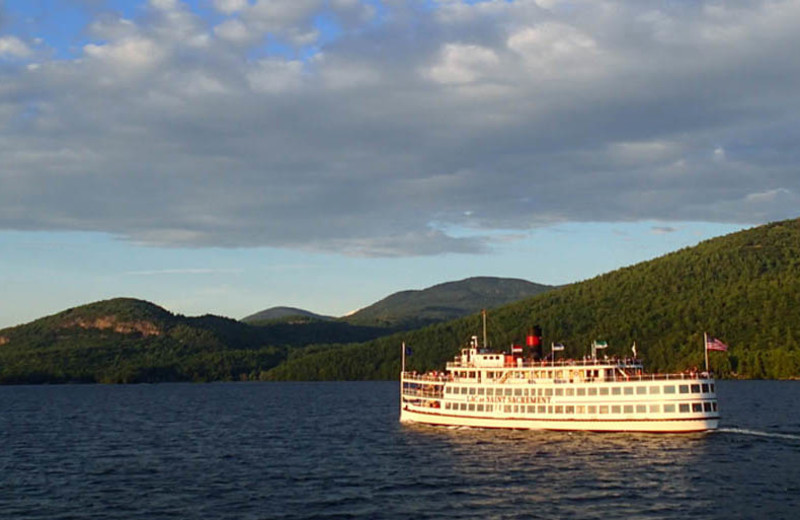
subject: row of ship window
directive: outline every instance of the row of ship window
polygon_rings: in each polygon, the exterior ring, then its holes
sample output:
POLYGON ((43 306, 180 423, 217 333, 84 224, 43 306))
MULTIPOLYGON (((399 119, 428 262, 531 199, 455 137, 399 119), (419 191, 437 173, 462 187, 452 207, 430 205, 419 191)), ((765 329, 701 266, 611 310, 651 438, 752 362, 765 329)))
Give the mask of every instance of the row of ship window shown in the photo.
POLYGON ((483 412, 494 412, 540 414, 628 414, 636 413, 643 414, 706 412, 717 412, 717 402, 680 403, 640 405, 526 405, 459 403, 445 402, 445 410, 453 410, 483 412))
POLYGON ((452 394, 498 396, 575 396, 618 395, 675 394, 703 394, 715 392, 715 384, 698 384, 665 385, 641 386, 578 388, 488 388, 469 386, 445 386, 445 394, 452 394))
MULTIPOLYGON (((511 371, 511 373, 503 371, 486 371, 484 378, 489 380, 511 377, 514 379, 542 378, 551 379, 555 378, 561 379, 578 375, 589 378, 595 378, 599 377, 601 372, 599 369, 589 370, 568 370, 561 369, 558 370, 511 371)), ((482 373, 478 371, 453 371, 452 376, 459 378, 464 378, 475 379, 482 373)), ((614 371, 609 369, 606 372, 610 377, 614 375, 614 371)))

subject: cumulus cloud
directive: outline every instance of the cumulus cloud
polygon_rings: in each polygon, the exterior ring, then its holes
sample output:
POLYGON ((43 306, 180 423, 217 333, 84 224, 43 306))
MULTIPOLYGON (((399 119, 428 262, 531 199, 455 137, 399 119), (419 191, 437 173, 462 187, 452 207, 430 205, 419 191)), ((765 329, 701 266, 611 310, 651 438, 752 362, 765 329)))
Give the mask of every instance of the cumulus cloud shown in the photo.
POLYGON ((4 36, 0 38, 0 58, 26 58, 31 56, 33 52, 27 44, 17 37, 13 36, 4 36))
POLYGON ((214 28, 215 35, 224 40, 239 44, 243 44, 252 43, 257 35, 252 34, 245 24, 240 19, 230 19, 221 23, 214 28))
POLYGON ((126 71, 132 71, 156 65, 163 56, 162 50, 157 43, 146 38, 133 37, 122 40, 115 43, 102 45, 88 44, 84 47, 86 57, 100 61, 111 67, 117 68, 126 71))
POLYGON ((521 56, 536 73, 549 75, 563 73, 565 68, 591 65, 597 52, 597 43, 588 35, 576 28, 563 23, 549 22, 544 22, 532 27, 526 27, 519 30, 510 35, 507 41, 508 47, 521 56))
POLYGON ((244 9, 248 6, 248 0, 213 0, 213 4, 217 10, 226 14, 231 14, 244 9))
POLYGON ((17 36, 0 37, 0 60, 14 58, 0 69, 0 228, 103 231, 137 243, 159 246, 230 247, 269 246, 387 256, 486 252, 499 238, 539 226, 568 221, 694 220, 753 223, 795 216, 800 191, 795 138, 800 120, 800 67, 791 52, 800 42, 795 26, 800 6, 794 2, 660 3, 616 0, 444 2, 422 8, 411 2, 383 2, 384 9, 356 0, 214 0, 217 17, 207 19, 180 0, 150 0, 130 19, 100 11, 85 30, 92 37, 70 58, 43 58, 17 36))
POLYGON ((299 61, 290 61, 275 58, 271 59, 258 60, 249 70, 247 74, 247 80, 252 90, 256 92, 277 94, 283 92, 293 91, 302 85, 304 65, 299 61))
POLYGON ((443 46, 436 64, 428 70, 428 75, 436 82, 447 84, 472 83, 491 74, 491 70, 499 61, 495 52, 482 46, 474 45, 452 44, 448 43, 443 46))

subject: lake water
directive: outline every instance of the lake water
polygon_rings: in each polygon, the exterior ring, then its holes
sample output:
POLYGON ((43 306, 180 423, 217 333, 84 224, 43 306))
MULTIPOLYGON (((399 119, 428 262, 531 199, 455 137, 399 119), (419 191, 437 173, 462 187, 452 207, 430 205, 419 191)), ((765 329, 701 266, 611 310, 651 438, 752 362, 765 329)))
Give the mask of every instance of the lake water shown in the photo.
POLYGON ((0 387, 0 519, 151 519, 174 518, 235 519, 376 518, 396 519, 455 518, 676 518, 797 518, 800 512, 800 382, 724 381, 717 383, 722 417, 720 430, 710 434, 674 435, 608 434, 449 429, 405 426, 398 423, 398 384, 391 382, 331 383, 258 383, 0 387))

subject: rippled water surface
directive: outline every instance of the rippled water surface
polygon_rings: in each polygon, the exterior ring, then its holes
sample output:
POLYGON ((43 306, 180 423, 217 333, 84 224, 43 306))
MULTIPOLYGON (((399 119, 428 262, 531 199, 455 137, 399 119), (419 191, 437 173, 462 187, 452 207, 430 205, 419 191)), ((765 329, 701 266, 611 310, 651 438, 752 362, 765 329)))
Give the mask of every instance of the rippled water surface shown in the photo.
POLYGON ((673 435, 602 434, 480 430, 404 426, 398 423, 398 384, 389 382, 99 386, 0 387, 0 518, 21 519, 92 518, 158 519, 443 518, 798 518, 800 503, 800 382, 725 381, 717 383, 722 414, 721 429, 713 434, 673 435))

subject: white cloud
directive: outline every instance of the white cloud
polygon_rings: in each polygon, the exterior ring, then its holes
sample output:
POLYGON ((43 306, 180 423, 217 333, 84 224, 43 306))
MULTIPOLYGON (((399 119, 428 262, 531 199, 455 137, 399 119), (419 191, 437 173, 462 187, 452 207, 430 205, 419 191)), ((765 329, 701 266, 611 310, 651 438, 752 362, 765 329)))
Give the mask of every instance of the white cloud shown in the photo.
POLYGON ((328 88, 335 89, 360 88, 375 86, 380 86, 381 83, 380 72, 370 64, 352 62, 335 57, 330 58, 323 53, 315 57, 314 64, 319 71, 321 79, 328 88))
POLYGON ((225 40, 238 44, 253 43, 256 38, 242 21, 238 19, 228 19, 215 27, 214 32, 217 36, 225 40))
POLYGON ((134 22, 130 20, 113 16, 104 15, 93 21, 89 26, 88 30, 91 35, 104 40, 120 40, 138 36, 138 28, 134 22))
POLYGON ((426 72, 428 76, 438 83, 449 84, 456 84, 471 83, 487 76, 493 67, 499 63, 499 58, 493 50, 477 45, 471 45, 448 43, 443 46, 436 64, 430 67, 426 72))
POLYGON ((582 58, 596 53, 597 45, 593 39, 574 27, 562 23, 546 22, 534 27, 527 27, 516 32, 509 37, 507 41, 508 47, 521 55, 527 60, 533 63, 544 64, 582 58))
POLYGON ((345 8, 343 9, 359 8, 360 4, 359 0, 331 0, 331 5, 335 8, 340 9, 345 8))
POLYGON ((567 2, 563 2, 563 0, 535 0, 535 3, 541 8, 549 10, 553 9, 559 5, 567 2))
POLYGON ((249 19, 261 24, 265 29, 270 30, 282 29, 290 27, 295 27, 300 23, 306 20, 317 12, 324 4, 324 0, 258 0, 246 13, 249 19))
POLYGON ((124 39, 118 42, 102 45, 88 44, 83 48, 87 57, 101 61, 111 66, 125 71, 138 70, 154 66, 165 56, 161 47, 155 42, 146 38, 134 37, 124 39))
POLYGON ((676 156, 681 153, 682 149, 676 143, 659 140, 657 141, 638 141, 630 142, 610 143, 610 151, 613 158, 623 163, 632 165, 641 164, 647 164, 668 162, 671 163, 676 160, 676 156))
POLYGON ((227 14, 231 14, 235 13, 244 9, 248 6, 248 0, 213 0, 213 3, 216 9, 223 13, 227 14))
MULTIPOLYGON (((548 11, 532 2, 447 3, 424 11, 407 2, 392 2, 378 20, 366 18, 373 11, 353 0, 279 0, 249 3, 217 1, 213 6, 230 17, 205 21, 182 2, 160 0, 129 20, 103 14, 89 23, 92 40, 75 59, 36 54, 36 67, 0 67, 0 184, 0 225, 3 229, 101 230, 131 241, 162 246, 273 246, 361 255, 403 255, 485 251, 499 233, 507 236, 556 221, 710 221, 747 223, 795 216, 800 185, 795 141, 800 119, 800 67, 791 52, 800 42, 794 23, 800 13, 797 3, 659 4, 617 0, 547 4, 548 11), (314 21, 322 10, 339 24, 333 37, 314 21), (286 49, 279 56, 266 42, 277 42, 286 49)), ((2 36, 3 57, 21 56, 32 47, 12 36, 2 36)))
POLYGON ((745 198, 748 203, 763 204, 770 204, 775 202, 780 198, 794 198, 794 194, 790 190, 783 188, 779 188, 748 194, 745 198))
POLYGON ((172 11, 177 10, 181 8, 181 4, 180 0, 149 0, 150 5, 155 8, 160 10, 167 11, 172 11))
POLYGON ((303 79, 304 64, 299 61, 289 61, 277 58, 269 59, 261 60, 255 64, 247 73, 247 79, 250 86, 256 92, 277 94, 286 91, 293 90, 301 86, 303 79))
POLYGON ((311 45, 315 43, 321 35, 316 29, 310 29, 308 30, 292 30, 284 32, 284 37, 293 45, 299 47, 311 45))
POLYGON ((13 58, 27 58, 32 56, 33 52, 30 47, 17 37, 9 35, 7 36, 0 37, 0 58, 6 57, 13 58))

